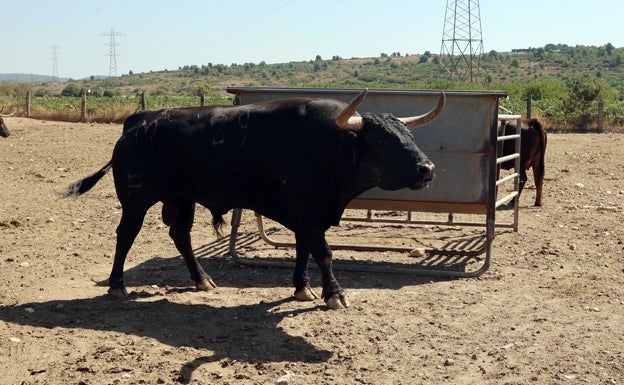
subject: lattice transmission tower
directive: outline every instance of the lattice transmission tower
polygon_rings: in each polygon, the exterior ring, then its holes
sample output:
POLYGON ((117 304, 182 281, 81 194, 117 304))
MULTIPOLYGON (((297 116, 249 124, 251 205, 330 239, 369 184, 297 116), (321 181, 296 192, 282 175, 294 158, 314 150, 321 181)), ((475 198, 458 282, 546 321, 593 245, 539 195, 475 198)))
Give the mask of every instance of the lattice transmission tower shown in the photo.
POLYGON ((52 70, 52 77, 53 77, 57 80, 59 79, 58 68, 58 51, 59 47, 55 45, 55 46, 52 47, 52 59, 53 63, 52 70))
POLYGON ((449 82, 456 81, 483 81, 483 75, 480 66, 480 62, 483 55, 483 45, 479 4, 479 0, 447 0, 440 56, 441 67, 449 82))
POLYGON ((116 48, 119 44, 117 42, 116 38, 117 38, 123 35, 121 33, 117 32, 113 28, 109 32, 101 34, 109 37, 109 44, 108 42, 109 49, 109 53, 108 55, 110 59, 109 64, 109 76, 117 76, 117 68, 116 59, 117 55, 116 48))

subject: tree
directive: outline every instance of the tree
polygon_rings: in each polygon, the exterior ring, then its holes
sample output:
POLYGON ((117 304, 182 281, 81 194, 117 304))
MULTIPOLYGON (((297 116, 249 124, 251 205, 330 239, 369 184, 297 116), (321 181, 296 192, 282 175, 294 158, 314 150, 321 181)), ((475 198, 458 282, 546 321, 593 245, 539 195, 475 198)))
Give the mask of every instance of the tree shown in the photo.
POLYGON ((212 91, 211 86, 206 83, 202 83, 197 86, 197 90, 196 92, 197 96, 201 96, 202 94, 207 95, 211 95, 212 91))
POLYGON ((571 123, 576 127, 584 130, 588 129, 590 124, 593 123, 595 114, 594 112, 593 103, 599 96, 602 88, 599 82, 588 74, 583 74, 566 80, 566 84, 568 91, 568 96, 564 99, 563 108, 565 113, 569 118, 571 123))
POLYGON ((605 47, 605 49, 608 55, 610 56, 615 48, 611 43, 607 43, 605 47))
POLYGON ((81 90, 77 85, 73 83, 69 83, 61 92, 61 96, 69 96, 76 97, 80 96, 81 92, 81 90))

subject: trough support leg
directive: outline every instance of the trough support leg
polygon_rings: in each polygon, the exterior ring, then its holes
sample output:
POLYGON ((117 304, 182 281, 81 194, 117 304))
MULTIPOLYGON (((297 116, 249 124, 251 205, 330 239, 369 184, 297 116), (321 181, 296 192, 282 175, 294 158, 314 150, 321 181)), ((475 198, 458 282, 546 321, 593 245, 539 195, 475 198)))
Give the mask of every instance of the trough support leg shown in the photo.
POLYGON ((231 225, 231 231, 229 243, 229 253, 231 257, 236 264, 240 264, 240 260, 238 255, 236 252, 236 244, 238 232, 238 229, 240 225, 242 213, 242 209, 237 208, 232 210, 231 225))

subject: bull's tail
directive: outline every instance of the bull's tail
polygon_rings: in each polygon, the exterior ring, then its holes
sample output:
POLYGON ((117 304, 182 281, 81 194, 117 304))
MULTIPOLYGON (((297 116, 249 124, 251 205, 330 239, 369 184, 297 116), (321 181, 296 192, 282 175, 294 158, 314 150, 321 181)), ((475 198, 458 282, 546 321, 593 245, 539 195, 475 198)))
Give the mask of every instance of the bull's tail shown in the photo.
POLYGON ((536 124, 536 125, 539 132, 540 152, 538 155, 539 157, 537 166, 537 170, 533 170, 534 177, 534 181, 536 186, 536 195, 535 206, 542 206, 542 200, 543 182, 545 175, 545 157, 547 141, 547 136, 546 132, 541 123, 536 124))
POLYGON ((214 230, 216 234, 219 239, 223 237, 222 229, 225 224, 225 222, 223 218, 223 213, 224 215, 226 211, 220 209, 210 208, 211 213, 212 217, 212 225, 214 230))
POLYGON ((545 156, 547 141, 547 136, 546 132, 541 124, 540 125, 540 139, 542 143, 541 150, 542 148, 542 153, 540 159, 539 165, 540 171, 540 173, 543 177, 545 174, 545 156))
POLYGON ((71 184, 63 194, 64 198, 71 195, 78 196, 83 194, 90 190, 102 177, 108 173, 112 166, 112 159, 103 167, 98 171, 91 175, 75 182, 71 184))

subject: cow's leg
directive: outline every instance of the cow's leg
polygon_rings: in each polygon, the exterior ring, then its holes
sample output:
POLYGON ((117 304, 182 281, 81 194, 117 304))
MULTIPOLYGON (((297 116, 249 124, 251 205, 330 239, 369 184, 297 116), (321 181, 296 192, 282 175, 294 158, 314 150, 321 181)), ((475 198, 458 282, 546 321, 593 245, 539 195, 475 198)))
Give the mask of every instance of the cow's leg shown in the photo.
POLYGON ((326 304, 330 308, 335 309, 349 307, 349 303, 345 296, 344 291, 334 276, 332 269, 332 252, 324 236, 323 232, 318 232, 314 231, 306 234, 299 234, 301 239, 310 251, 318 266, 321 272, 323 289, 322 296, 326 304))
POLYGON ((310 254, 310 249, 295 233, 296 241, 296 259, 295 270, 293 276, 293 284, 295 288, 294 297, 301 301, 311 301, 319 297, 312 291, 310 285, 310 279, 308 273, 308 265, 310 254))
POLYGON ((195 257, 192 247, 190 234, 194 219, 195 203, 191 201, 181 200, 163 202, 162 214, 164 223, 170 226, 169 233, 170 237, 172 238, 177 249, 183 257, 197 290, 207 291, 217 287, 211 278, 203 269, 195 257))
MULTIPOLYGON (((521 204, 519 200, 524 187, 528 178, 527 175, 526 170, 523 166, 520 171, 519 186, 518 195, 513 199, 518 200, 518 205, 521 204)), ((514 200, 511 202, 515 204, 514 200)))
POLYGON ((119 298, 123 298, 127 297, 127 291, 124 284, 123 274, 125 259, 133 243, 141 228, 147 209, 136 207, 128 208, 124 207, 119 225, 116 230, 117 236, 115 255, 112 270, 109 279, 109 288, 108 293, 114 297, 119 298))
POLYGON ((536 190, 536 196, 534 206, 542 206, 542 193, 544 174, 543 165, 541 168, 538 162, 534 162, 532 166, 533 173, 536 190))

